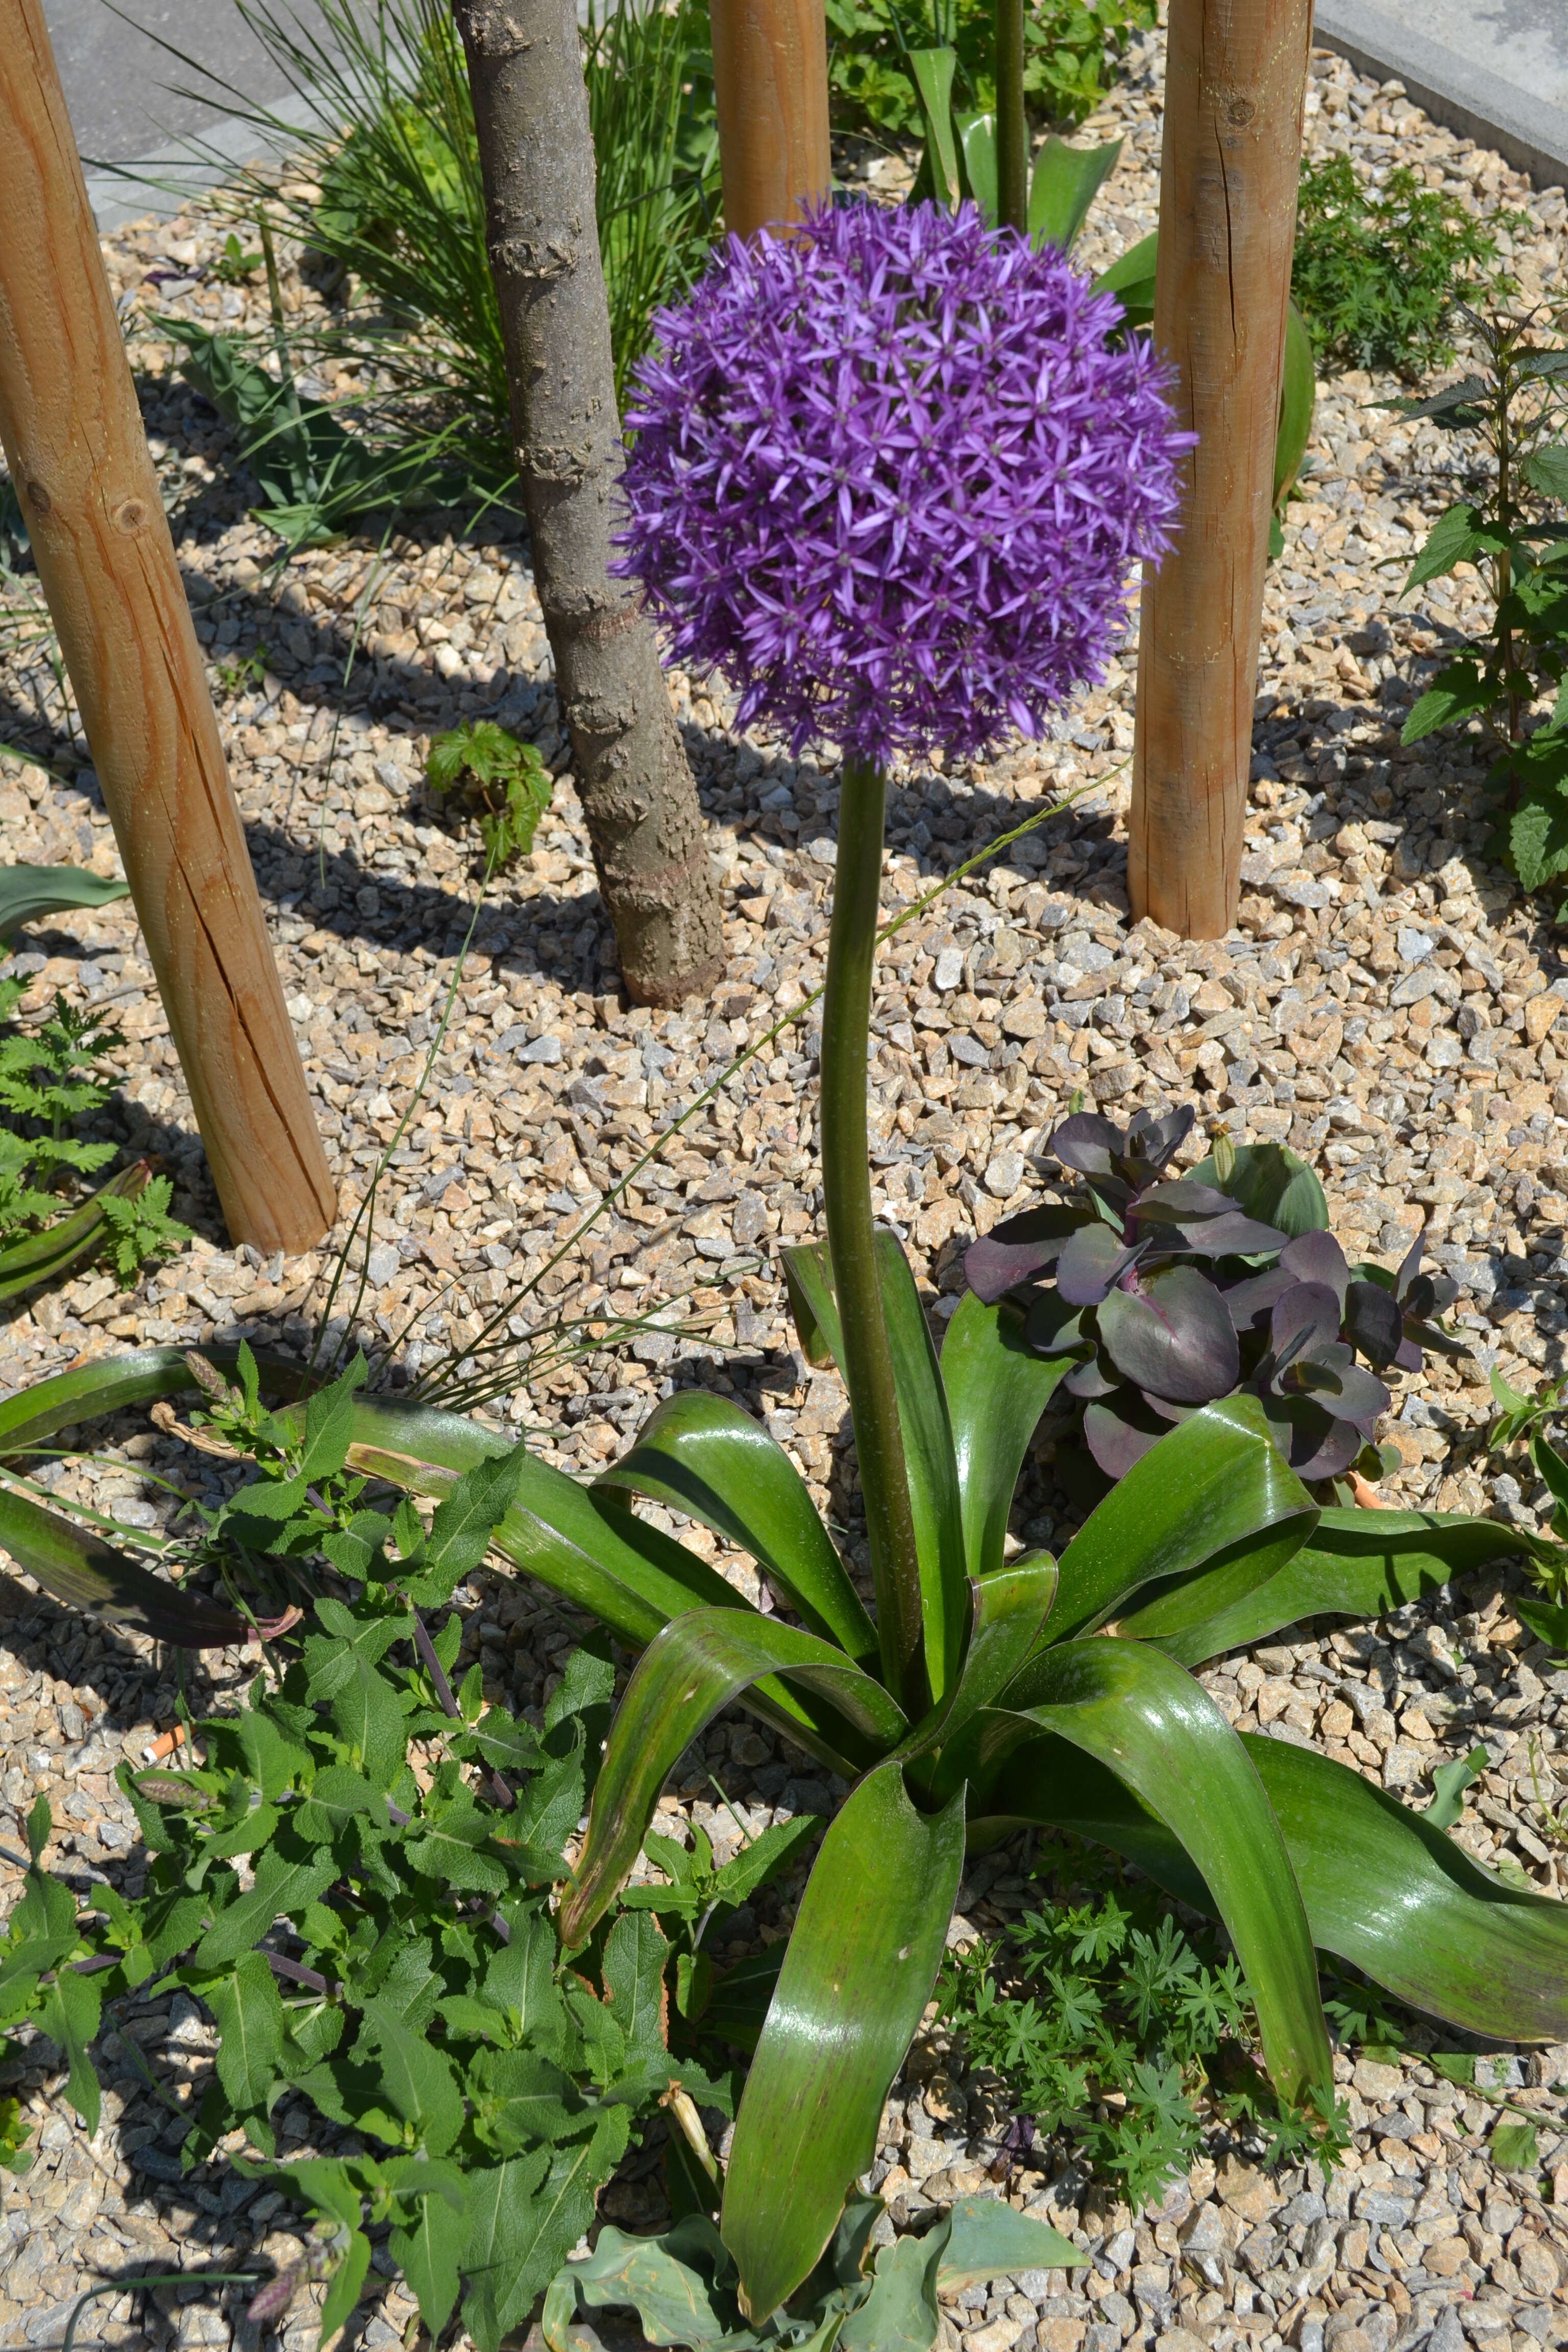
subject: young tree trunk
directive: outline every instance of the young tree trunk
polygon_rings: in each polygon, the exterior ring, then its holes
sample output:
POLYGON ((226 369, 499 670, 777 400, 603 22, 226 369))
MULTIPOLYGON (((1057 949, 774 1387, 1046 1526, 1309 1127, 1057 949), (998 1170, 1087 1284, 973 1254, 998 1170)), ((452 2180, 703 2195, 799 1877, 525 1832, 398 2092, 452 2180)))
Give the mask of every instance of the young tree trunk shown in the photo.
POLYGON ((122 343, 39 0, 0 0, 0 436, 231 1237, 266 1250, 299 1251, 321 1240, 334 1214, 334 1190, 310 1105, 226 771, 221 740, 122 343))
POLYGON ((1177 415, 1199 439, 1185 461, 1187 488, 1175 549, 1158 570, 1146 567, 1142 591, 1129 875, 1132 911, 1187 938, 1220 937, 1235 920, 1246 806, 1311 22, 1311 0, 1172 0, 1169 26, 1153 342, 1178 368, 1177 415))
POLYGON ((807 206, 827 202, 831 181, 826 21, 823 0, 711 0, 710 12, 725 226, 732 234, 748 238, 759 228, 798 222, 807 206))
POLYGON ((595 169, 575 0, 453 0, 468 61, 487 201, 488 241, 506 347, 515 447, 537 585, 603 896, 616 933, 625 983, 635 1002, 668 1005, 711 988, 722 968, 721 908, 693 781, 675 724, 652 631, 630 586, 608 576, 622 449, 614 385, 608 310, 595 226, 595 169))

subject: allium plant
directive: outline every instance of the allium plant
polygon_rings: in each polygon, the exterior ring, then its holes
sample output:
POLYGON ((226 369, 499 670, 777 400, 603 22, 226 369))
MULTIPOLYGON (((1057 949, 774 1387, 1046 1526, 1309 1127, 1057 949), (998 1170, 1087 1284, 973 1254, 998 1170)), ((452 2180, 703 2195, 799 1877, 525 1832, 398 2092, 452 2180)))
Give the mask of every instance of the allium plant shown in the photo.
POLYGON ((738 726, 763 718, 799 745, 826 735, 856 763, 885 763, 900 753, 976 756, 1013 728, 1033 737, 1075 687, 1098 680, 1122 625, 1133 563, 1167 550, 1177 509, 1177 456, 1190 442, 1173 430, 1163 368, 1147 341, 1112 346, 1120 309, 1057 253, 987 229, 973 205, 951 216, 928 205, 893 210, 862 203, 820 213, 789 240, 732 241, 685 304, 655 319, 656 342, 630 396, 624 570, 639 580, 678 659, 722 673, 739 692, 738 726))
MULTIPOLYGON (((804 1348, 837 1359, 849 1394, 868 1538, 875 1618, 789 1455, 732 1401, 700 1391, 671 1394, 591 1489, 524 1455, 494 1548, 642 1652, 605 1742, 582 1854, 557 1916, 565 1953, 585 1949, 642 1848, 666 1775, 721 1708, 740 1701, 852 1784, 816 1854, 752 2060, 721 2186, 694 2161, 681 2196, 717 2211, 742 2314, 760 2324, 806 2285, 875 2147, 884 2099, 932 1992, 968 1841, 990 1843, 1024 1822, 1068 1829, 1108 1844, 1225 1925, 1254 1998, 1261 2053, 1296 2134, 1332 2102, 1332 2067, 1313 1949, 1322 1944, 1413 2003, 1489 2037, 1568 2041, 1568 1910, 1500 1885, 1425 1819, 1310 1748, 1239 1735, 1186 1668, 1319 1612, 1371 1613, 1521 1544, 1492 1523, 1321 1509, 1277 1450, 1256 1396, 1203 1404, 1136 1462, 1062 1554, 1006 1557, 1009 1513, 1027 1444, 1068 1365, 1032 1353, 1012 1302, 962 1299, 937 1359, 914 1278, 893 1234, 872 1228, 867 1150, 867 1037, 888 759, 932 745, 975 751, 1010 722, 1031 726, 1100 658, 1133 557, 1159 548, 1171 520, 1176 446, 1151 362, 1104 349, 1114 306, 1092 302, 1061 263, 964 216, 860 211, 818 217, 789 246, 731 247, 685 310, 664 314, 628 478, 627 551, 690 660, 724 667, 755 715, 800 732, 835 728, 846 752, 823 1034, 821 1122, 827 1240, 785 1261, 804 1348), (700 1521, 756 1560, 773 1606, 753 1608, 707 1559, 626 1507, 637 1494, 700 1521)), ((363 1394, 352 1400, 351 1467, 437 1492, 505 1441, 448 1412, 363 1394)), ((127 1588, 64 1520, 0 1515, 0 1542, 68 1598, 127 1588)), ((37 1444, 88 1410, 79 1371, 0 1406, 0 1452, 37 1444)), ((174 1350, 89 1368, 99 1402, 191 1379, 174 1350)), ((675 1993, 692 2031, 735 2014, 735 1992, 697 1952, 675 1993)), ((966 2273, 1072 2260, 1060 2243, 1023 2259, 994 2240, 966 2273)), ((861 2204, 836 2244, 855 2263, 870 2215, 861 2204)), ((934 2307, 899 2321, 908 2343, 935 2335, 934 2307)), ((531 2002, 514 2028, 535 2063, 531 2002)))

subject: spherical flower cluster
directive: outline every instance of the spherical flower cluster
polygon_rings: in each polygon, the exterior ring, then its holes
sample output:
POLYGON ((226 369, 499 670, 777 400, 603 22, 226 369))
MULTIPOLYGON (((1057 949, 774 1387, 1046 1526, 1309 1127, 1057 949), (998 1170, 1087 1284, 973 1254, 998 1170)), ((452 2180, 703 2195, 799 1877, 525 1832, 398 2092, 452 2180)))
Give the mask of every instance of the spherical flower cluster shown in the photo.
POLYGON ((1174 430, 1164 371, 1143 338, 1110 344, 1121 310, 1052 250, 1036 251, 1011 231, 988 232, 977 210, 858 204, 817 212, 794 236, 728 242, 684 304, 661 311, 633 394, 619 572, 640 581, 674 656, 700 670, 718 669, 740 693, 739 725, 765 718, 800 745, 828 736, 850 757, 884 762, 897 751, 974 756, 1012 725, 1033 736, 1075 686, 1096 680, 1122 626, 1133 562, 1166 551, 1178 506, 1177 462, 1191 438, 1174 430))

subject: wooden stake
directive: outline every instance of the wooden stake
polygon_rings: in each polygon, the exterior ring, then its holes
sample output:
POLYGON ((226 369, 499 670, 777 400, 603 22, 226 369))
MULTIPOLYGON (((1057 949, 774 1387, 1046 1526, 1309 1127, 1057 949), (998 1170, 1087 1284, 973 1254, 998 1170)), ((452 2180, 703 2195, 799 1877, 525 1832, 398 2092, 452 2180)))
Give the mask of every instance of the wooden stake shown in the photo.
POLYGON ((266 1250, 299 1251, 321 1240, 334 1216, 335 1195, 270 948, 198 647, 139 410, 39 0, 0 0, 0 440, 27 523, 37 562, 231 1237, 266 1250))
POLYGON ((807 206, 826 202, 831 184, 826 23, 823 0, 710 0, 710 24, 725 224, 730 232, 746 238, 763 226, 780 227, 799 221, 807 206))
POLYGON ((1234 924, 1248 780, 1262 604, 1311 20, 1311 0, 1170 0, 1153 339, 1178 370, 1177 411, 1200 441, 1186 461, 1187 491, 1176 549, 1160 570, 1146 569, 1142 591, 1129 875, 1132 912, 1188 938, 1219 937, 1234 924))

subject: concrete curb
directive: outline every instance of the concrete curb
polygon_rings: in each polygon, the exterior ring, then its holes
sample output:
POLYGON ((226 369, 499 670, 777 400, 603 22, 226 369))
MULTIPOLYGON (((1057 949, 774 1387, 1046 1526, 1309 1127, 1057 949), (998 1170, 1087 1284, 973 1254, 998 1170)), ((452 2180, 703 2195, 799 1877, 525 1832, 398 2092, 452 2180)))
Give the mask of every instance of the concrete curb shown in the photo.
POLYGON ((1538 189, 1568 184, 1568 111, 1534 99, 1505 79, 1415 32, 1373 0, 1318 0, 1314 18, 1314 40, 1348 58, 1360 71, 1402 81, 1410 99, 1436 121, 1482 146, 1495 150, 1517 169, 1528 173, 1538 189))
MULTIPOLYGON (((189 135, 168 156, 114 164, 82 158, 87 191, 100 233, 104 235, 130 221, 145 217, 170 218, 194 197, 231 179, 241 166, 283 157, 289 143, 241 116, 217 117, 189 135)), ((298 96, 281 98, 268 110, 291 129, 302 129, 321 119, 309 101, 298 96)))

